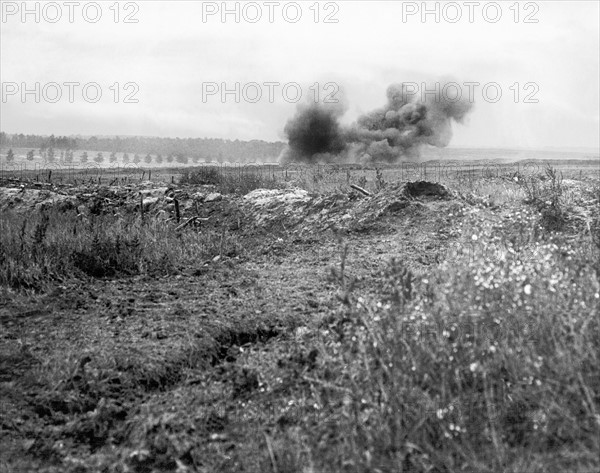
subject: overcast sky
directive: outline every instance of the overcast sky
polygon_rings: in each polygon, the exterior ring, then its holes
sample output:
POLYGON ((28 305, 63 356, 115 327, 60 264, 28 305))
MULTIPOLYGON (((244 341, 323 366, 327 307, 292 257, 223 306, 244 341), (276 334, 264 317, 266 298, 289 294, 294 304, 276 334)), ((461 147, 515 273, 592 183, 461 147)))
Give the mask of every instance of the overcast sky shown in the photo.
MULTIPOLYGON (((500 10, 483 2, 473 8, 462 2, 438 2, 439 23, 433 13, 421 18, 421 2, 337 1, 311 8, 314 2, 301 2, 299 9, 285 1, 271 7, 266 2, 239 2, 239 24, 234 14, 221 18, 221 2, 151 1, 120 4, 118 23, 111 2, 100 2, 101 19, 92 23, 97 11, 85 1, 74 7, 72 24, 69 20, 69 6, 60 1, 51 6, 39 1, 39 24, 32 13, 22 19, 21 2, 3 2, 0 45, 3 94, 0 129, 9 133, 169 136, 280 140, 286 120, 295 112, 294 87, 289 85, 287 101, 282 90, 285 84, 298 83, 304 96, 315 97, 311 86, 318 82, 321 100, 338 85, 349 107, 343 121, 350 122, 362 113, 383 105, 388 84, 400 82, 421 82, 456 81, 468 95, 467 81, 482 84, 474 89, 474 108, 465 125, 455 125, 453 147, 599 147, 599 56, 599 2, 533 2, 511 9, 513 2, 500 2, 500 10), (215 89, 208 83, 224 84, 231 89, 240 83, 240 102, 236 103, 235 94, 202 95, 215 89), (61 84, 62 99, 50 104, 57 91, 49 83, 75 82, 73 104, 69 102, 69 87, 61 84), (82 85, 97 82, 103 97, 94 104, 95 88, 87 88, 87 102, 82 95, 82 85), (40 82, 40 103, 35 103, 35 94, 21 95, 23 85, 35 91, 35 82, 40 82), (245 85, 251 82, 261 84, 262 98, 253 104, 257 88, 245 85), (483 94, 482 85, 497 82, 496 89, 489 87, 487 100, 483 94), (265 81, 275 83, 272 104, 265 81), (132 92, 138 103, 124 103, 126 96, 132 92), (490 102, 499 86, 502 96, 496 103, 490 102), (115 100, 114 83, 119 83, 118 104, 115 100), (59 5, 63 16, 53 24, 59 5), (127 14, 138 23, 124 23, 127 14), (252 24, 260 8, 263 17, 252 24), (299 11, 302 15, 298 21, 292 22, 299 11), (500 11, 500 20, 491 22, 500 11), (461 19, 452 23, 460 11, 461 19)), ((429 2, 429 9, 436 9, 436 2, 429 2)), ((36 1, 27 4, 34 11, 36 1)), ((237 2, 227 2, 232 10, 237 2)))

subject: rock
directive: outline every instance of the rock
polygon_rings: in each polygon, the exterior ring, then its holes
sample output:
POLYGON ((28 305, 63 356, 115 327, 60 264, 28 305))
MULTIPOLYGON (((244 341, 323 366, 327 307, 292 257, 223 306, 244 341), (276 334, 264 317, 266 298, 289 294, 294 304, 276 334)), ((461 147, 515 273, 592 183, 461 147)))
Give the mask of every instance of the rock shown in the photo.
POLYGON ((300 338, 309 333, 311 331, 305 326, 299 326, 301 327, 297 327, 294 332, 295 337, 300 338))
POLYGON ((143 465, 150 462, 151 458, 150 451, 145 449, 139 449, 141 450, 136 450, 130 453, 128 459, 131 464, 138 465, 143 465))
POLYGON ((222 200, 222 195, 219 193, 211 193, 207 195, 204 200, 206 202, 213 202, 222 200))
POLYGON ((158 197, 148 197, 144 199, 143 200, 142 202, 144 210, 148 210, 149 208, 157 203, 159 199, 158 197))
POLYGON ((144 198, 149 197, 162 197, 166 194, 169 189, 170 188, 164 187, 159 187, 157 188, 140 190, 140 193, 144 198))
POLYGON ((307 202, 310 198, 306 190, 297 188, 293 189, 288 189, 284 190, 274 189, 257 189, 247 194, 243 199, 257 206, 262 206, 275 203, 307 202))

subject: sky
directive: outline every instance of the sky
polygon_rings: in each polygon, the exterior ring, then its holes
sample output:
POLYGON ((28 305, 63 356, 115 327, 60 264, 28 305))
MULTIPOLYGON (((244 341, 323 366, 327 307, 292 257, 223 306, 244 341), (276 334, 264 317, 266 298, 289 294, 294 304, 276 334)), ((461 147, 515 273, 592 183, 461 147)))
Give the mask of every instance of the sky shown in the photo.
POLYGON ((440 93, 472 95, 473 110, 462 124, 454 124, 452 147, 542 148, 559 147, 599 148, 600 144, 599 29, 599 1, 504 2, 395 2, 391 1, 283 2, 205 2, 183 1, 89 2, 1 2, 0 79, 2 86, 0 129, 8 133, 71 135, 125 135, 276 140, 285 140, 284 127, 300 102, 307 100, 341 100, 348 106, 342 122, 348 123, 385 103, 388 84, 410 82, 418 95, 439 87, 440 93), (455 87, 443 89, 451 81, 455 87), (24 6, 31 12, 23 16, 24 6))

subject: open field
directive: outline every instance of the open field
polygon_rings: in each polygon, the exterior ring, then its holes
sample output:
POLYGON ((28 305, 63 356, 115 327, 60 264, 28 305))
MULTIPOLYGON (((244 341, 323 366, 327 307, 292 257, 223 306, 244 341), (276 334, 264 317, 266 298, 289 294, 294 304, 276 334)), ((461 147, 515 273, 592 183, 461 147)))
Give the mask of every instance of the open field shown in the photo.
POLYGON ((91 175, 56 168, 52 173, 4 171, 0 191, 0 472, 342 472, 597 472, 600 446, 600 321, 600 170, 597 162, 433 163, 400 166, 262 166, 231 168, 200 167, 152 171, 140 170, 91 175))
POLYGON ((397 164, 326 164, 318 165, 270 163, 266 164, 250 163, 204 163, 197 165, 148 166, 144 164, 114 164, 82 163, 69 164, 56 162, 0 162, 0 179, 19 179, 50 183, 73 185, 84 184, 113 185, 146 181, 170 183, 179 182, 183 176, 215 172, 238 180, 253 179, 268 180, 288 184, 292 181, 309 191, 324 192, 336 190, 343 192, 351 181, 361 182, 374 189, 378 181, 434 180, 438 182, 473 184, 493 178, 521 176, 529 178, 542 173, 547 165, 551 165, 561 172, 564 178, 581 180, 596 179, 600 168, 600 159, 572 159, 528 159, 506 162, 499 159, 442 160, 438 159, 420 162, 407 161, 397 164))

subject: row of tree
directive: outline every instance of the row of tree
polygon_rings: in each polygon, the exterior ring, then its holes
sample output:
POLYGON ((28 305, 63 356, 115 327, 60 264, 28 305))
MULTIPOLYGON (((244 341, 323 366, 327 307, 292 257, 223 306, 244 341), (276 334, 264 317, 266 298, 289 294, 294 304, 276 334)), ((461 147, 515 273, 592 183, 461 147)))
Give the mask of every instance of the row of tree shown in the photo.
MULTIPOLYGON (((137 164, 143 162, 147 164, 154 162, 157 164, 168 163, 188 164, 190 162, 197 163, 201 161, 197 155, 190 158, 181 153, 175 155, 171 154, 164 156, 160 153, 155 155, 147 154, 142 158, 139 154, 135 154, 123 153, 120 161, 124 164, 132 163, 137 164)), ((46 149, 40 148, 39 152, 39 156, 46 161, 50 162, 71 163, 75 162, 75 158, 74 151, 70 149, 57 151, 51 147, 46 149)), ((106 159, 103 152, 98 152, 92 159, 86 150, 78 156, 78 162, 85 163, 91 160, 98 163, 103 163, 106 159)), ((116 152, 111 152, 107 159, 109 163, 117 163, 119 159, 116 152)), ((15 155, 12 148, 7 151, 6 160, 10 162, 15 161, 15 155)), ((26 155, 27 160, 32 161, 36 158, 34 150, 29 150, 26 155)))
POLYGON ((0 131, 0 148, 31 148, 40 150, 40 156, 44 153, 79 150, 112 153, 125 153, 142 155, 169 156, 183 156, 190 160, 201 161, 238 162, 273 161, 281 152, 286 144, 282 142, 268 142, 260 140, 245 141, 204 138, 189 138, 185 139, 175 138, 143 137, 76 137, 9 134, 0 131))

